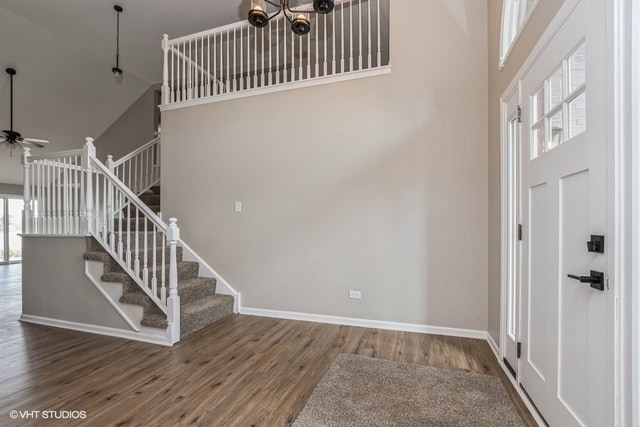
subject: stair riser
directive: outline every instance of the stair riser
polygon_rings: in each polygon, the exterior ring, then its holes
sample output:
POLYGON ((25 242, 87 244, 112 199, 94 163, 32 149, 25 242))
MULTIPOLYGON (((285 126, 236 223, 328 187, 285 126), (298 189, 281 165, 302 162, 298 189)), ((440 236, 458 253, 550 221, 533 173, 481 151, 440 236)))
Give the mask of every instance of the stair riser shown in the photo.
POLYGON ((146 204, 149 205, 160 205, 160 195, 158 194, 144 194, 139 196, 140 200, 146 204))
POLYGON ((233 298, 224 299, 214 306, 194 313, 186 313, 181 310, 181 336, 184 336, 192 332, 194 332, 207 326, 233 313, 233 298))
POLYGON ((178 288, 178 293, 181 300, 181 304, 186 304, 207 296, 215 295, 215 281, 213 285, 203 285, 195 287, 180 289, 180 285, 178 288))

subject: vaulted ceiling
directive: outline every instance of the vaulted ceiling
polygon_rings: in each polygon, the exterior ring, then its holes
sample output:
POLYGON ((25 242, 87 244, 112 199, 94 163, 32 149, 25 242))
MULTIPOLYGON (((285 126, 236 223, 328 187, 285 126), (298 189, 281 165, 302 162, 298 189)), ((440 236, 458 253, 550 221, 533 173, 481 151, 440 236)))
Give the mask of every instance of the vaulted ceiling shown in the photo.
MULTIPOLYGON (((14 99, 15 111, 13 127, 25 136, 50 139, 52 145, 44 149, 35 149, 33 154, 81 147, 84 136, 98 137, 111 124, 151 85, 161 80, 162 64, 161 38, 164 33, 176 37, 212 28, 245 19, 251 0, 0 0, 0 129, 9 129, 9 77, 3 70, 8 67, 16 68, 14 99), (116 14, 113 7, 116 3, 125 8, 120 17, 120 65, 126 74, 122 85, 116 85, 111 70, 115 62, 115 42, 116 14)), ((18 183, 22 182, 18 154, 9 160, 9 149, 3 146, 0 150, 0 183, 18 183)))

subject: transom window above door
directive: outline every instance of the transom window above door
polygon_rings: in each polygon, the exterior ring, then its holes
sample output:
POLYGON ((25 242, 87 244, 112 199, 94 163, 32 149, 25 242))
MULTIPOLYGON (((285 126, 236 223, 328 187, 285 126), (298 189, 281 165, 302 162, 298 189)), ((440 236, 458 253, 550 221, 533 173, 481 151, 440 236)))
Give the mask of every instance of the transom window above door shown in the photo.
POLYGON ((504 66, 515 42, 519 36, 537 4, 539 0, 504 0, 503 5, 501 35, 500 67, 504 66))
POLYGON ((535 158, 585 131, 587 126, 586 119, 586 65, 585 46, 584 41, 566 58, 562 62, 535 93, 531 95, 531 159, 535 158))

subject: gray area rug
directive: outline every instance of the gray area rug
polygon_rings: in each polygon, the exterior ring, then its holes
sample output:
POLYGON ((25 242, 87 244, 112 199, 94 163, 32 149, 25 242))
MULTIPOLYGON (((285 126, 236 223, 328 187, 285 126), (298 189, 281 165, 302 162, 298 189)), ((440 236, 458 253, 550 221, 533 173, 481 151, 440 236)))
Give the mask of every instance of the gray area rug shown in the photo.
POLYGON ((493 426, 525 426, 498 377, 441 369, 426 366, 401 363, 355 355, 340 354, 334 361, 325 375, 315 389, 293 425, 294 427, 407 426, 493 426))

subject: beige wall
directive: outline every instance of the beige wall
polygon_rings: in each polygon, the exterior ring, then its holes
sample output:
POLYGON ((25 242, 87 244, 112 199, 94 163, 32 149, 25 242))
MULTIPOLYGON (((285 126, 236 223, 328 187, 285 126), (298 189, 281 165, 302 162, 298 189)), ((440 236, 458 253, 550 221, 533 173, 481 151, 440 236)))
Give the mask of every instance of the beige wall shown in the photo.
POLYGON ((86 249, 85 237, 46 237, 26 236, 22 238, 23 250, 22 275, 22 314, 58 320, 119 329, 130 330, 127 324, 84 274, 85 261, 82 256, 86 249))
POLYGON ((184 240, 242 293, 244 307, 292 311, 480 330, 487 330, 487 79, 487 3, 475 0, 408 0, 392 3, 391 75, 314 87, 163 112, 163 214, 178 217, 184 240), (362 291, 362 301, 347 299, 348 289, 362 291), (243 202, 243 213, 234 213, 234 200, 243 202))
POLYGON ((520 37, 517 41, 511 54, 502 70, 498 69, 500 43, 500 32, 503 0, 488 0, 488 31, 489 101, 488 109, 489 115, 489 149, 488 153, 489 161, 489 242, 488 251, 489 255, 488 310, 488 330, 495 341, 499 343, 500 327, 500 237, 501 195, 500 172, 500 98, 515 76, 551 20, 563 3, 558 0, 539 0, 538 5, 520 37))
POLYGON ((156 105, 154 96, 154 92, 160 89, 161 84, 155 84, 150 87, 95 141, 96 150, 99 158, 104 161, 107 155, 112 155, 116 160, 148 142, 154 138, 154 113, 156 105))

